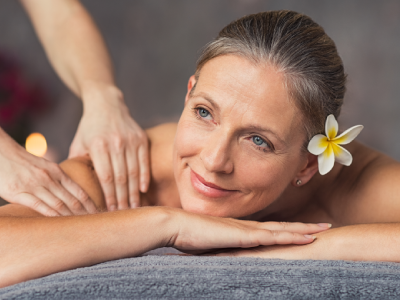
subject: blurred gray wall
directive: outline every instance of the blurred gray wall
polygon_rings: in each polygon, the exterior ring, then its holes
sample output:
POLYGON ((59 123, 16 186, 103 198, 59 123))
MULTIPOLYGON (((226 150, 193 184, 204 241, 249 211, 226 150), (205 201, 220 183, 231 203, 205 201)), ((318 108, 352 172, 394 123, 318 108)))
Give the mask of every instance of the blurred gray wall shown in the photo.
MULTIPOLYGON (((145 128, 162 122, 178 120, 183 104, 188 77, 193 73, 200 49, 217 34, 220 29, 231 21, 244 15, 266 10, 289 9, 307 14, 324 27, 328 34, 333 38, 344 61, 346 71, 349 75, 348 89, 340 122, 342 130, 357 124, 366 125, 359 140, 400 160, 400 117, 400 12, 400 0, 337 0, 333 1, 319 0, 203 0, 199 1, 179 0, 168 1, 152 0, 83 0, 84 4, 91 13, 101 30, 109 47, 115 65, 117 82, 125 95, 126 101, 134 118, 145 128)), ((81 115, 81 103, 61 83, 51 68, 24 12, 16 0, 1 0, 0 5, 0 49, 14 54, 26 69, 27 75, 39 80, 49 88, 55 106, 48 115, 35 120, 32 130, 42 132, 48 140, 49 145, 58 151, 62 160, 66 157, 81 115)))

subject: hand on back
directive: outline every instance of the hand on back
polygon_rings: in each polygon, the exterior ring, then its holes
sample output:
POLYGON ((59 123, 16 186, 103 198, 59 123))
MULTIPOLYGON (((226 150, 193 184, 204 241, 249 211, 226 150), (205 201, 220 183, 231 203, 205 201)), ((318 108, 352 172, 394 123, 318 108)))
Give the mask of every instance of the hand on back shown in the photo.
POLYGON ((93 202, 82 188, 68 177, 57 164, 50 162, 45 159, 37 157, 29 153, 1 130, 0 137, 2 146, 0 150, 0 196, 9 202, 24 205, 46 216, 74 215, 90 213, 95 213, 97 210, 93 202))
POLYGON ((70 148, 69 158, 89 155, 92 161, 104 195, 108 211, 140 207, 140 192, 147 192, 150 180, 148 142, 147 135, 133 119, 124 103, 122 94, 116 89, 103 87, 98 89, 84 99, 84 114, 81 120, 76 134, 70 148))

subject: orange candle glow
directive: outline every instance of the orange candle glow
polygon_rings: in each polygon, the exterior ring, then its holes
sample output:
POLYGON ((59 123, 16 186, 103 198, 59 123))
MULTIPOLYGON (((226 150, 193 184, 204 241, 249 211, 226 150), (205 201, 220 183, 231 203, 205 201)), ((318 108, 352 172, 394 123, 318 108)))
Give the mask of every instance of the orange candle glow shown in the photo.
POLYGON ((38 133, 31 133, 26 140, 25 149, 30 153, 37 156, 42 157, 46 154, 47 148, 47 143, 45 138, 42 134, 38 133))

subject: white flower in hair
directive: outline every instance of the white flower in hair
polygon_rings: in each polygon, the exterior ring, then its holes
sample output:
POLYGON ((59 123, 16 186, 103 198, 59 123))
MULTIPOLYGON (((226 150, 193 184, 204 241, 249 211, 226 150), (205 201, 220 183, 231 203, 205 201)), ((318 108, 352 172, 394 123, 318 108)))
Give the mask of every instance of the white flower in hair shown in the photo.
POLYGON ((313 154, 318 156, 318 161, 319 171, 321 175, 327 174, 333 167, 335 161, 341 164, 348 166, 352 163, 352 156, 349 151, 340 146, 347 144, 354 140, 364 127, 365 126, 359 125, 350 128, 338 136, 336 136, 338 132, 338 124, 333 114, 331 114, 326 118, 325 131, 326 135, 320 134, 315 135, 310 141, 308 145, 308 151, 313 154))

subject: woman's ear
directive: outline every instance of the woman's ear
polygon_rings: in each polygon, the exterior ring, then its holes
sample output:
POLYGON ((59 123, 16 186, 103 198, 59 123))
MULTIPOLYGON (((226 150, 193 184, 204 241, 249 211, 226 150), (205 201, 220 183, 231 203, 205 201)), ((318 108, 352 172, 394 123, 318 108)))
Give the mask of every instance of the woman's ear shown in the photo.
POLYGON ((185 99, 185 104, 186 104, 190 97, 190 93, 191 93, 193 88, 195 87, 196 83, 195 75, 192 75, 189 79, 187 89, 187 93, 185 99))
POLYGON ((307 153, 307 162, 304 168, 297 174, 296 178, 292 181, 292 185, 298 187, 303 185, 310 181, 311 179, 315 174, 318 170, 318 156, 316 156, 310 153, 307 153))

